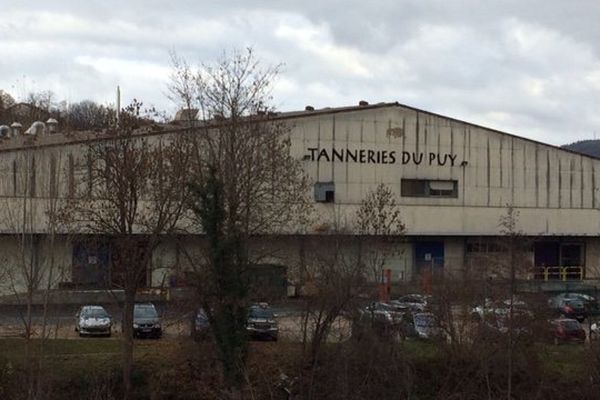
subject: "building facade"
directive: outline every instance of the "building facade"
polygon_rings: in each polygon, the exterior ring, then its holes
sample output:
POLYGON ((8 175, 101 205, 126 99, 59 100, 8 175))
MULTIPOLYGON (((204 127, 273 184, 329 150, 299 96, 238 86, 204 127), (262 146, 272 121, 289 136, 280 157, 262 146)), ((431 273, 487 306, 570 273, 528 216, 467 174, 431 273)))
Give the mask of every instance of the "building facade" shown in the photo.
MULTIPOLYGON (((525 279, 575 281, 600 278, 600 160, 546 144, 395 103, 368 104, 361 102, 359 106, 281 113, 274 117, 290 126, 291 153, 301 161, 313 184, 311 195, 315 204, 316 222, 302 235, 285 235, 256 242, 256 246, 278 245, 270 254, 269 264, 286 267, 292 272, 301 261, 303 244, 313 241, 324 246, 342 222, 346 233, 354 233, 357 208, 367 194, 382 183, 394 192, 406 230, 404 237, 385 241, 385 246, 393 247, 381 268, 391 270, 392 281, 413 281, 424 275, 494 274, 494 261, 502 257, 506 235, 501 222, 512 210, 517 234, 525 245, 525 279)), ((3 292, 21 290, 25 283, 15 277, 20 269, 39 271, 39 285, 55 287, 104 287, 111 279, 110 249, 102 242, 64 232, 50 232, 46 213, 53 203, 72 194, 78 186, 87 184, 86 143, 90 140, 103 140, 100 133, 59 134, 5 136, 0 143, 0 228, 4 239, 0 244, 0 278, 3 292), (46 272, 51 264, 54 272, 50 278, 46 272)), ((147 286, 175 285, 186 265, 185 254, 203 239, 196 235, 166 238, 156 251, 145 282, 147 286)), ((147 130, 139 133, 150 137, 178 134, 182 128, 167 126, 158 131, 147 130)), ((369 238, 374 244, 379 238, 369 238)))

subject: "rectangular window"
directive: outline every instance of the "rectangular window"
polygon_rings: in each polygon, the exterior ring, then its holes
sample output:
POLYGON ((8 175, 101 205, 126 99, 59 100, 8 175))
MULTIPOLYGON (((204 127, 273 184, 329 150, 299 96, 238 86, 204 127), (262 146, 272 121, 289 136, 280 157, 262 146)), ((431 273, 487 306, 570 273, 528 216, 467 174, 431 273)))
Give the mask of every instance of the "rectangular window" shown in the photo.
POLYGON ((401 196, 406 197, 424 197, 447 198, 454 198, 458 197, 458 182, 455 180, 436 180, 414 179, 401 179, 401 196))
POLYGON ((335 202, 335 187, 333 182, 317 182, 314 186, 314 198, 316 202, 332 203, 335 202))

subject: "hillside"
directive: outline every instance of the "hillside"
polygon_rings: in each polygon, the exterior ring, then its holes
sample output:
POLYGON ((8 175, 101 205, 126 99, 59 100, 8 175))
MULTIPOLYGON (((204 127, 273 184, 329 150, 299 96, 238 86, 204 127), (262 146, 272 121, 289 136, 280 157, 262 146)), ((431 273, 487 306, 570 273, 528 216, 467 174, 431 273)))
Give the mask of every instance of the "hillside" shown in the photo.
POLYGON ((595 140, 584 140, 564 145, 561 147, 581 153, 600 158, 600 139, 595 140))

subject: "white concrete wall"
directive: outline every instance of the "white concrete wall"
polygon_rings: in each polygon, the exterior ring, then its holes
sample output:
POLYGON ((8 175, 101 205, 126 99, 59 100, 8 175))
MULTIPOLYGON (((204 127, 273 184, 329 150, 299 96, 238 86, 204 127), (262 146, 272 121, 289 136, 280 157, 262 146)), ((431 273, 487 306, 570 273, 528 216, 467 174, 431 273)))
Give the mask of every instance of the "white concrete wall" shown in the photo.
MULTIPOLYGON (((305 169, 315 181, 334 181, 336 190, 336 204, 350 206, 358 204, 365 195, 379 183, 385 183, 398 195, 410 235, 494 235, 498 233, 498 220, 510 203, 520 212, 520 227, 525 233, 533 235, 597 235, 600 230, 600 194, 597 189, 600 185, 600 161, 592 158, 488 129, 399 106, 388 107, 329 114, 320 114, 295 120, 292 134, 293 152, 299 158, 304 158, 305 169), (458 181, 458 198, 431 198, 401 197, 400 182, 402 178, 453 180, 458 181), (395 152, 396 162, 392 164, 328 161, 326 157, 315 157, 324 148, 331 158, 332 148, 339 150, 366 150, 395 152), (418 165, 412 160, 403 165, 402 153, 423 154, 423 161, 418 165), (439 165, 437 155, 447 155, 445 165, 439 165), (429 154, 434 154, 436 158, 429 162, 429 154), (453 166, 449 156, 454 158, 453 166)), ((323 210, 331 205, 320 205, 323 210)))
POLYGON ((42 290, 48 287, 55 288, 62 282, 71 282, 72 250, 70 242, 63 237, 55 237, 53 242, 49 236, 44 237, 40 236, 36 239, 11 235, 2 235, 0 242, 0 294, 26 293, 29 282, 33 283, 32 290, 42 290))

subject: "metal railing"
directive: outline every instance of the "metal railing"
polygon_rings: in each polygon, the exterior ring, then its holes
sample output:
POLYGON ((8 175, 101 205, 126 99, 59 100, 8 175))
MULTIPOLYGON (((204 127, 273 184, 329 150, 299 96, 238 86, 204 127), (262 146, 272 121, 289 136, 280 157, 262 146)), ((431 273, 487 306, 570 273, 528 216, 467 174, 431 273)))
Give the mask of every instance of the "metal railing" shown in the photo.
POLYGON ((550 266, 548 267, 536 267, 534 271, 533 278, 539 280, 549 281, 556 280, 564 281, 575 280, 584 280, 584 266, 550 266))

